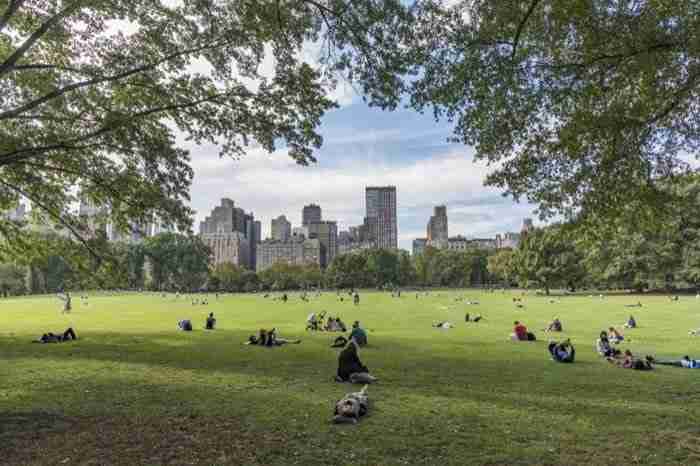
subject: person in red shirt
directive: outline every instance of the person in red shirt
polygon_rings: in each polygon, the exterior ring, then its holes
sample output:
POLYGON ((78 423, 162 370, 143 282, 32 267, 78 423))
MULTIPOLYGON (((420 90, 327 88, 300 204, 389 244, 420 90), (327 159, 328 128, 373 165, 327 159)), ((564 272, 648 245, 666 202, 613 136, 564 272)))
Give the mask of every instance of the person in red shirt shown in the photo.
POLYGON ((512 340, 528 341, 528 331, 526 326, 518 321, 514 321, 514 332, 511 336, 512 340))

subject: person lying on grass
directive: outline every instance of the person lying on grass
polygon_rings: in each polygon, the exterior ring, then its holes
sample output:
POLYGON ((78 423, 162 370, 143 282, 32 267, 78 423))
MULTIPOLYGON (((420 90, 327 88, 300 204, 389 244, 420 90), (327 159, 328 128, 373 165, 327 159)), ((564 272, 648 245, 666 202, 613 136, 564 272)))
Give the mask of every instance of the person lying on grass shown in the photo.
POLYGON ((514 328, 513 332, 510 336, 510 339, 514 341, 534 341, 537 339, 533 333, 529 332, 526 326, 518 321, 514 321, 514 328))
POLYGON ((353 337, 351 338, 345 348, 340 352, 338 360, 338 368, 335 380, 339 382, 364 383, 371 383, 377 380, 375 377, 369 374, 369 370, 361 361, 359 357, 359 346, 353 337))
POLYGON ((612 358, 620 356, 621 352, 617 349, 613 348, 609 340, 608 335, 606 331, 601 331, 599 338, 596 343, 596 348, 599 354, 607 358, 612 358))
POLYGON ((631 314, 629 318, 627 321, 624 325, 624 328, 633 329, 637 327, 637 324, 635 319, 631 314))
POLYGON ((61 334, 55 334, 50 332, 43 334, 39 339, 32 341, 35 343, 58 343, 65 342, 73 340, 77 340, 77 336, 72 327, 61 334))
POLYGON ((651 356, 647 356, 643 359, 635 358, 630 350, 625 350, 624 354, 622 359, 608 358, 607 359, 609 362, 621 368, 639 370, 652 370, 654 360, 651 356))
POLYGON ((216 324, 216 320, 214 316, 212 311, 207 318, 206 320, 205 329, 209 330, 213 330, 214 329, 216 324))
POLYGON ((367 394, 368 385, 364 385, 361 391, 347 394, 340 400, 336 404, 334 412, 333 423, 340 424, 348 423, 355 424, 359 421, 360 417, 365 416, 369 408, 369 402, 367 394))
POLYGON ((608 331, 608 335, 611 342, 611 343, 615 344, 619 344, 620 342, 624 341, 624 337, 623 334, 613 327, 609 327, 608 331))
POLYGON ((566 363, 573 363, 575 359, 575 349, 571 343, 569 339, 568 339, 563 342, 559 343, 555 342, 551 342, 548 346, 548 350, 553 360, 557 362, 566 363))
POLYGON ((477 315, 472 318, 471 317, 469 313, 466 313, 465 318, 465 322, 471 322, 478 323, 481 319, 482 321, 482 317, 481 315, 477 315))
POLYGON ((271 347, 276 346, 281 346, 287 344, 301 344, 301 339, 293 340, 278 338, 276 328, 274 328, 270 330, 260 329, 257 338, 255 335, 251 335, 246 343, 250 345, 255 345, 271 347))
POLYGON ((552 322, 543 330, 546 332, 561 332, 563 331, 563 327, 559 319, 558 318, 554 318, 552 322))
POLYGON ((455 326, 454 325, 447 321, 439 321, 441 322, 433 323, 432 325, 433 327, 443 329, 447 329, 452 328, 455 326))
POLYGON ((336 348, 341 348, 345 347, 348 343, 348 339, 341 335, 336 338, 335 339, 331 345, 331 347, 336 348))
POLYGON ((695 369, 700 369, 700 360, 691 359, 686 355, 680 360, 654 360, 655 364, 667 365, 684 368, 695 369))

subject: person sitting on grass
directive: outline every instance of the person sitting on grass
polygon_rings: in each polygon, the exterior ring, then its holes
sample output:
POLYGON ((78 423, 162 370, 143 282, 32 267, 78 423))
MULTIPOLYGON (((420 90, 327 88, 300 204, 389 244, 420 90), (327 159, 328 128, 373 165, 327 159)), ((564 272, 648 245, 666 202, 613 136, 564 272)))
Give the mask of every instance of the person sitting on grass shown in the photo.
POLYGON ((315 331, 318 330, 318 317, 316 313, 312 311, 312 313, 308 315, 306 329, 315 331))
POLYGON ((620 368, 639 370, 652 370, 654 360, 651 356, 647 356, 643 359, 639 359, 634 357, 631 351, 629 350, 625 350, 623 358, 620 360, 612 358, 608 358, 608 361, 620 368))
POLYGON ((46 333, 36 340, 34 340, 34 343, 58 343, 65 342, 73 340, 77 340, 77 336, 72 327, 61 334, 55 334, 51 332, 46 333))
POLYGON ((518 321, 514 321, 514 330, 510 337, 514 341, 534 341, 537 339, 533 333, 529 332, 526 326, 518 321))
POLYGON ((623 334, 613 327, 609 327, 608 331, 608 335, 610 340, 613 344, 618 344, 623 341, 624 341, 624 337, 623 334))
POLYGON ((325 328, 326 331, 332 332, 339 331, 340 329, 335 318, 330 316, 329 315, 325 328))
POLYGON ((629 318, 627 321, 624 325, 624 328, 633 329, 637 327, 637 324, 635 319, 631 314, 629 318))
POLYGON ((573 363, 575 359, 575 349, 571 343, 569 339, 568 339, 561 343, 551 342, 548 346, 548 350, 554 361, 564 363, 573 363))
POLYGON ((336 325, 338 330, 342 332, 346 332, 347 330, 347 328, 343 321, 342 321, 340 317, 337 317, 336 320, 336 325))
POLYGON ((66 292, 63 296, 59 295, 59 299, 63 300, 64 302, 62 313, 70 313, 72 309, 72 300, 71 296, 69 292, 66 292))
POLYGON ((351 338, 346 347, 339 354, 337 375, 335 379, 339 382, 364 383, 372 383, 377 379, 369 374, 369 370, 361 361, 359 357, 359 346, 353 337, 351 338))
POLYGON ((612 358, 620 356, 620 350, 613 348, 609 340, 608 335, 606 331, 601 331, 599 338, 596 343, 596 347, 599 354, 607 358, 612 358))
POLYGON ((185 331, 192 331, 193 329, 191 322, 189 319, 185 319, 178 321, 178 330, 185 331))
POLYGON ((356 320, 353 324, 351 333, 350 334, 350 338, 355 340, 356 343, 360 346, 364 346, 368 344, 367 334, 365 330, 360 327, 360 322, 356 320))
POLYGON ((655 361, 656 364, 664 365, 668 365, 677 367, 693 369, 700 369, 700 360, 691 359, 686 355, 680 360, 667 360, 655 361))
POLYGON ((553 320, 544 331, 547 332, 561 332, 563 331, 563 327, 559 319, 558 318, 554 318, 553 320))
POLYGON ((206 320, 205 329, 209 330, 213 330, 214 329, 216 324, 216 320, 214 316, 212 311, 207 318, 206 320))

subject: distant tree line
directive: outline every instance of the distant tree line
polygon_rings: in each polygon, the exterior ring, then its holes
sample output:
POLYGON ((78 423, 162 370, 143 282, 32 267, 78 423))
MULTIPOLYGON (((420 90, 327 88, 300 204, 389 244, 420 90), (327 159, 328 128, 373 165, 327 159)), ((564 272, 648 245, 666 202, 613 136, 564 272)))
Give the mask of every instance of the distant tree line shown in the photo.
POLYGON ((20 260, 0 262, 0 295, 38 294, 81 289, 138 289, 162 291, 190 291, 206 290, 230 292, 273 291, 318 288, 346 289, 359 288, 512 286, 541 289, 548 293, 553 289, 595 289, 667 290, 700 289, 700 184, 693 180, 669 192, 677 198, 663 219, 642 203, 628 206, 624 214, 615 219, 596 222, 574 220, 531 230, 524 235, 517 249, 486 250, 480 249, 444 250, 427 247, 423 254, 413 257, 403 250, 367 249, 337 256, 325 271, 314 265, 293 265, 279 263, 259 273, 229 264, 211 265, 211 251, 198 237, 171 233, 157 235, 137 244, 109 242, 102 234, 90 239, 94 248, 108 252, 98 259, 74 241, 56 234, 27 232, 27 239, 33 246, 20 260))

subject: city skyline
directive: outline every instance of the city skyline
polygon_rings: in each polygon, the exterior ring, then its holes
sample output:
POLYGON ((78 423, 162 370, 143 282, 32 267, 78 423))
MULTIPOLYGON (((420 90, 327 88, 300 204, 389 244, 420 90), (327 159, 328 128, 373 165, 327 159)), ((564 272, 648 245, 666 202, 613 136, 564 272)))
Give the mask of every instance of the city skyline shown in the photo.
POLYGON ((425 236, 426 223, 435 205, 445 204, 450 212, 450 230, 480 237, 492 236, 505 231, 519 231, 523 217, 533 217, 533 206, 525 203, 518 204, 502 196, 500 190, 482 187, 484 178, 489 171, 485 165, 472 163, 473 150, 463 145, 446 143, 451 133, 449 125, 435 123, 432 118, 401 110, 390 113, 368 108, 354 98, 345 98, 344 106, 324 116, 321 131, 324 137, 323 147, 317 151, 318 163, 305 167, 297 166, 282 147, 271 155, 254 146, 239 160, 219 159, 217 146, 198 146, 182 141, 180 145, 191 150, 195 174, 191 195, 191 205, 197 212, 195 225, 221 197, 230 197, 262 221, 263 238, 270 237, 270 220, 284 214, 294 227, 302 225, 302 207, 313 203, 321 206, 323 218, 337 221, 339 231, 362 224, 365 214, 364 190, 366 186, 397 185, 398 247, 411 251, 413 238, 425 236))

